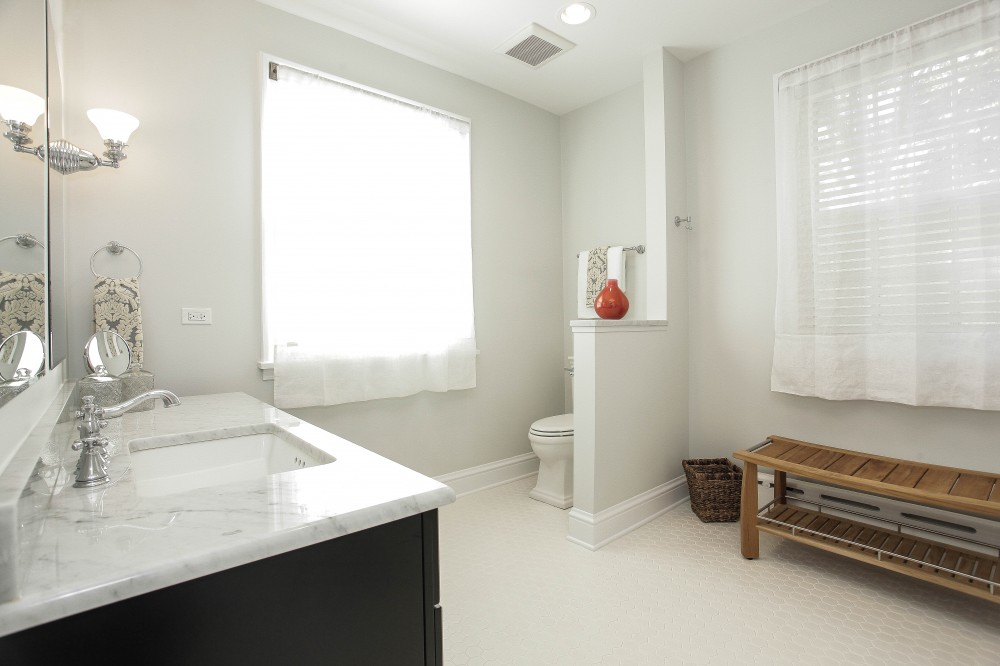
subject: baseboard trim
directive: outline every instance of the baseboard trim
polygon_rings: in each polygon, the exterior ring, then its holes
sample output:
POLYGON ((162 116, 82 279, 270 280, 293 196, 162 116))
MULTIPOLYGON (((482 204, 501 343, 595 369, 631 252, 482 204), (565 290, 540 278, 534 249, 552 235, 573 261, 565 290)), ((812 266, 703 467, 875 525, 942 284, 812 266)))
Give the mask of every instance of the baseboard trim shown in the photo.
POLYGON ((686 478, 681 476, 593 515, 575 507, 569 511, 569 532, 567 540, 590 550, 595 551, 687 501, 688 493, 686 478))
POLYGON ((450 473, 436 477, 434 479, 451 487, 458 497, 515 481, 538 473, 539 460, 532 452, 521 455, 450 473))

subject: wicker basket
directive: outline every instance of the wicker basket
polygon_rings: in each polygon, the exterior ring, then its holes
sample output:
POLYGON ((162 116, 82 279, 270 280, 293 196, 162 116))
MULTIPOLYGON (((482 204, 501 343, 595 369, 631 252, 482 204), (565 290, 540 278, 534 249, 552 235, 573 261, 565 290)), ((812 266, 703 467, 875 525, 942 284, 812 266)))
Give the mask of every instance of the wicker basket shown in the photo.
POLYGON ((683 460, 682 464, 687 480, 689 491, 691 508, 702 522, 734 522, 739 519, 742 481, 742 470, 734 465, 726 458, 698 459, 683 460))

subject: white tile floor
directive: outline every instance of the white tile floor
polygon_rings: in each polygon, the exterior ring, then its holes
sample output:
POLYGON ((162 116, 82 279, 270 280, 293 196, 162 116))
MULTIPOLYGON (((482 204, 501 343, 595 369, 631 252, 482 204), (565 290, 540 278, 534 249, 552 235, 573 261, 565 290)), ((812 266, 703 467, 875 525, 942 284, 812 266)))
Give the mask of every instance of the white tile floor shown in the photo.
POLYGON ((567 512, 526 497, 535 477, 466 496, 439 511, 445 665, 459 665, 696 664, 938 664, 945 665, 1000 664, 1000 605, 762 534, 760 560, 748 561, 739 556, 738 524, 702 524, 685 504, 594 553, 566 541, 567 512))

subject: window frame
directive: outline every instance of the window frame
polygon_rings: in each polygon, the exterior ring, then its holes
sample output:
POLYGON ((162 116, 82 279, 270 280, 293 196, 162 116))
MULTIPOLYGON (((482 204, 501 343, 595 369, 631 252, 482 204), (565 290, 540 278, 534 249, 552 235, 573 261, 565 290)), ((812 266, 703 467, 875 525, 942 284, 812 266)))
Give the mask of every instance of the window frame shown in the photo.
POLYGON ((1000 285, 998 281, 1000 218, 995 162, 999 116, 991 92, 996 87, 1000 1, 980 0, 950 10, 773 76, 776 173, 777 271, 771 391, 834 400, 871 400, 911 405, 1000 410, 1000 285), (823 162, 813 143, 824 133, 836 137, 859 158, 829 163, 832 175, 821 177, 823 162), (891 90, 890 105, 902 105, 897 128, 877 132, 888 109, 880 109, 881 78, 889 82, 897 71, 908 84, 891 90), (842 92, 862 101, 832 115, 817 114, 813 100, 835 99, 842 92), (964 83, 962 69, 983 55, 985 68, 964 83), (839 197, 852 192, 865 193, 858 209, 826 197, 839 197), (948 180, 954 165, 977 164, 981 180, 958 169, 956 180, 948 180), (934 77, 949 72, 940 98, 934 77), (874 272, 871 277, 849 274, 860 267, 874 272), (983 113, 978 124, 962 125, 975 113, 983 113), (855 228, 865 243, 844 236, 855 228), (857 190, 847 166, 857 170, 857 190), (983 133, 978 146, 967 135, 983 133), (966 246, 980 249, 969 255, 966 246))
MULTIPOLYGON (((260 52, 258 71, 260 75, 258 79, 259 86, 256 122, 255 145, 256 210, 258 250, 257 256, 259 272, 258 291, 260 334, 259 359, 256 364, 262 381, 274 381, 274 345, 269 342, 267 324, 265 257, 266 249, 264 241, 265 229, 263 217, 263 117, 268 84, 271 79, 271 64, 288 67, 375 95, 448 117, 467 124, 469 128, 469 159, 470 241, 472 234, 473 212, 473 159, 471 138, 474 127, 472 119, 463 115, 358 82, 266 52, 260 52)), ((473 268, 471 275, 473 298, 475 293, 473 268)), ((470 257, 473 250, 470 244, 470 257)))

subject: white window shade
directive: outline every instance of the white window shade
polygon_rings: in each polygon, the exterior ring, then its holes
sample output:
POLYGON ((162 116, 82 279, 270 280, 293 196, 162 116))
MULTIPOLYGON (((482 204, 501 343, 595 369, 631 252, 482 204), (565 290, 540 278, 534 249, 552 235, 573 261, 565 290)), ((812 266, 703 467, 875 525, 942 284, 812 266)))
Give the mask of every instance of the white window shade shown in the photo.
POLYGON ((262 207, 264 272, 265 352, 274 350, 275 404, 285 407, 329 404, 408 395, 425 390, 442 391, 475 386, 475 343, 472 281, 469 123, 449 115, 289 67, 279 67, 278 81, 268 80, 262 117, 262 207))
POLYGON ((772 390, 835 399, 873 399, 911 404, 1000 409, 1000 1, 983 0, 779 76, 776 112, 778 179, 778 285, 772 390))

